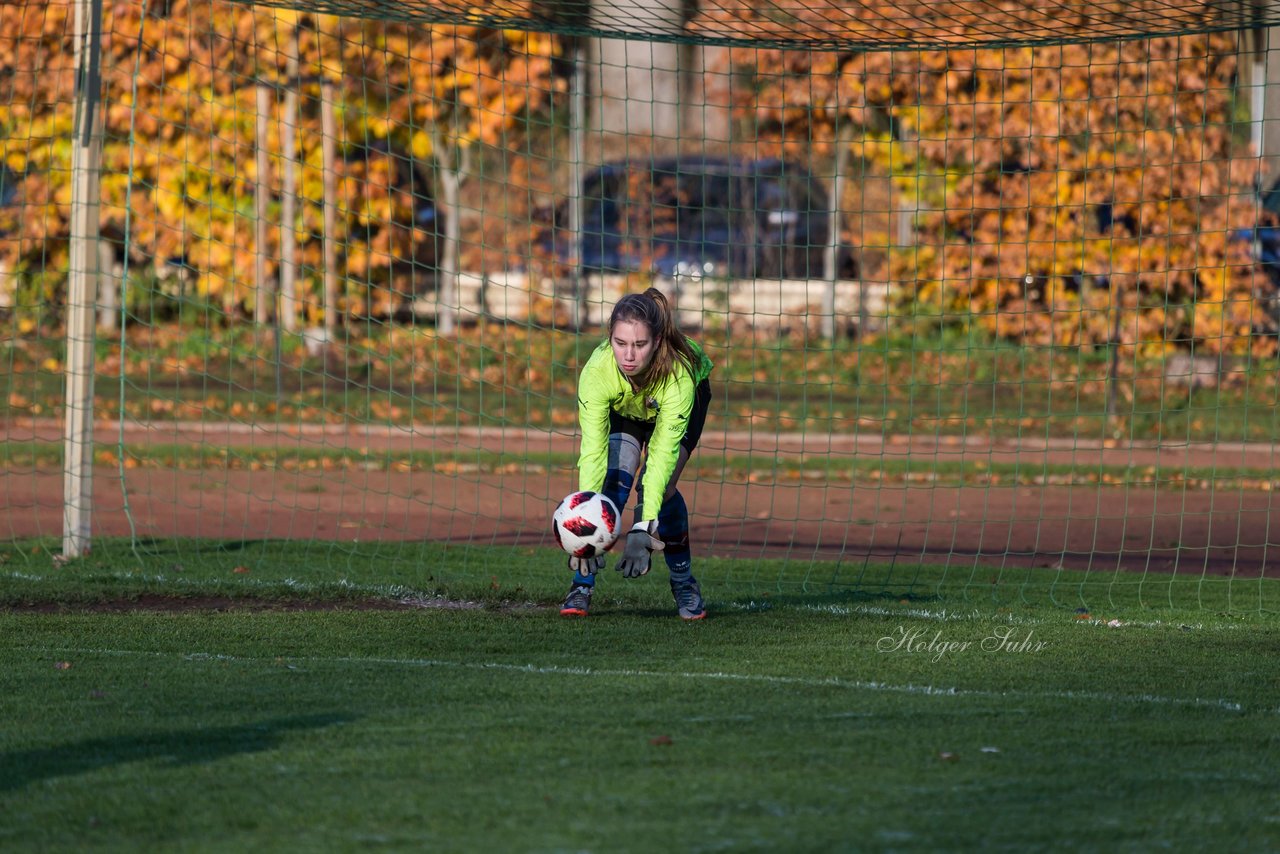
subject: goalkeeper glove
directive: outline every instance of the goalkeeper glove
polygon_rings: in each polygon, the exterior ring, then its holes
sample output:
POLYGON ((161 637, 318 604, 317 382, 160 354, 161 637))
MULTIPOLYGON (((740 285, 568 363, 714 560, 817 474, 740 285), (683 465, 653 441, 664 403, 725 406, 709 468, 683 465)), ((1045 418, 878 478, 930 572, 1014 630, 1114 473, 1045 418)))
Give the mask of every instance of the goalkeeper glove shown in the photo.
POLYGON ((584 576, 591 575, 596 573, 604 568, 605 563, 605 559, 603 555, 588 557, 581 557, 570 556, 568 560, 568 565, 571 570, 584 576))
POLYGON ((664 543, 653 535, 658 523, 654 520, 646 522, 637 522, 627 535, 623 555, 616 568, 624 577, 631 578, 642 576, 649 572, 652 552, 664 549, 664 543))

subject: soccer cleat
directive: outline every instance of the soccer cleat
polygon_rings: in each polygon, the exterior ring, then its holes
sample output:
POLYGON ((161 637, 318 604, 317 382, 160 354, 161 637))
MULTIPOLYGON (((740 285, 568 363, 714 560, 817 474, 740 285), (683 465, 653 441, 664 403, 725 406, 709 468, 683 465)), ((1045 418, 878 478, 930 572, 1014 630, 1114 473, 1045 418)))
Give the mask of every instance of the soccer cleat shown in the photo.
POLYGON ((573 585, 564 601, 560 612, 562 616, 586 617, 588 614, 593 587, 586 585, 573 585))
POLYGON ((687 580, 671 580, 671 589, 681 618, 687 620, 698 620, 706 617, 706 611, 698 582, 690 576, 687 580))

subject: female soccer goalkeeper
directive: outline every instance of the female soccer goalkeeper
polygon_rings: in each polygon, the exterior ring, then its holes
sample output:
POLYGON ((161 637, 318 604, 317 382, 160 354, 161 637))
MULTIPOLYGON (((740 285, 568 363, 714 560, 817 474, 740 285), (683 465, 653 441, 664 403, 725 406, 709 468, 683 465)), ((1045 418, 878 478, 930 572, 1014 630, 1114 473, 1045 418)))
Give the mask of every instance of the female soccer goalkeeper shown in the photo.
MULTIPOLYGON (((699 440, 712 397, 708 380, 713 365, 699 345, 679 331, 671 308, 661 291, 651 288, 643 293, 625 295, 614 307, 608 325, 608 338, 591 355, 579 376, 578 393, 580 432, 579 489, 605 493, 621 511, 639 475, 634 524, 625 537, 616 569, 629 579, 648 573, 653 551, 663 551, 678 612, 684 620, 697 620, 707 615, 699 585, 691 571, 687 504, 677 488, 679 477, 699 440)), ((560 613, 567 616, 587 616, 597 572, 604 567, 604 556, 569 559, 574 579, 560 613)))

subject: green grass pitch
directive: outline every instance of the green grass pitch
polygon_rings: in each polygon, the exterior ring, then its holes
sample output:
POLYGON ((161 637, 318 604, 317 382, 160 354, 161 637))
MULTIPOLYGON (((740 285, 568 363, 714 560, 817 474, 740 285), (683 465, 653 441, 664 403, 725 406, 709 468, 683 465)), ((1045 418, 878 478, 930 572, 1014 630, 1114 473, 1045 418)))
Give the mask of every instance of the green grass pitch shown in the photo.
POLYGON ((1280 746, 1280 619, 1256 580, 1233 592, 1151 578, 1145 599, 1114 579, 1034 578, 1000 600, 959 587, 929 568, 886 571, 859 593, 787 582, 787 569, 710 560, 702 566, 711 619, 685 625, 672 612, 662 570, 632 582, 606 571, 591 618, 563 620, 554 608, 569 579, 555 555, 544 550, 476 549, 316 557, 288 544, 245 544, 226 549, 157 543, 139 551, 106 543, 93 557, 56 566, 37 544, 5 554, 0 578, 0 848, 7 851, 708 850, 826 851, 1062 850, 1277 850, 1280 846, 1275 764, 1280 746))

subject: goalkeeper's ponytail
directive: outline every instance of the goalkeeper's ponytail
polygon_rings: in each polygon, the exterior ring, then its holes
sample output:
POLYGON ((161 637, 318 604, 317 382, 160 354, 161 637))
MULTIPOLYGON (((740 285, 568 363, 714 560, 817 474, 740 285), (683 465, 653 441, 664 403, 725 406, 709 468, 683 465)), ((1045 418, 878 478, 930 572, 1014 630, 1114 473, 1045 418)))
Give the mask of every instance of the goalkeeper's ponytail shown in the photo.
POLYGON ((682 363, 687 371, 692 375, 696 364, 696 358, 685 335, 681 332, 676 321, 675 313, 665 295, 660 290, 651 287, 642 293, 624 295, 615 306, 609 321, 610 338, 616 324, 623 321, 636 321, 644 323, 654 337, 655 343, 654 352, 647 366, 636 378, 636 385, 642 389, 653 387, 669 377, 675 372, 678 363, 682 363))

